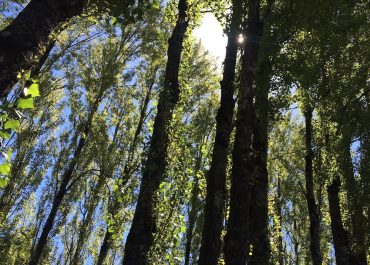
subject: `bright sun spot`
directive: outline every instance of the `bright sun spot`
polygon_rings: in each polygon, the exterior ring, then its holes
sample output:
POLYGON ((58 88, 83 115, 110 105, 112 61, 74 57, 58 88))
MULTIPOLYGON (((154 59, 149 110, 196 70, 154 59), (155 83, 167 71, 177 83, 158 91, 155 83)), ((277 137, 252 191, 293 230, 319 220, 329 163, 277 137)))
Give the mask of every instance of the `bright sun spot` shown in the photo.
POLYGON ((225 56, 225 50, 227 43, 227 38, 225 34, 223 34, 223 30, 220 24, 217 20, 214 15, 210 13, 206 13, 202 19, 202 23, 199 27, 194 30, 194 36, 198 38, 201 42, 205 49, 209 51, 211 55, 215 56, 220 68, 225 56))
POLYGON ((244 42, 244 37, 241 33, 238 37, 238 43, 241 44, 244 42))

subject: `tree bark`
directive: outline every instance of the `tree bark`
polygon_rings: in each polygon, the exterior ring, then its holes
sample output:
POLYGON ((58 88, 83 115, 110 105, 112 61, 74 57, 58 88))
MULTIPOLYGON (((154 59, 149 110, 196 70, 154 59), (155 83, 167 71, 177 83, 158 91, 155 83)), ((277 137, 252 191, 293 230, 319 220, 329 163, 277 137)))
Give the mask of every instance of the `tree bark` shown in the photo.
POLYGON ((155 232, 154 201, 155 192, 158 190, 165 168, 165 164, 169 137, 169 126, 172 119, 172 114, 179 99, 180 92, 178 79, 183 42, 188 25, 188 4, 186 0, 179 0, 178 8, 179 12, 176 25, 168 42, 169 44, 167 55, 168 59, 165 72, 165 77, 164 86, 159 96, 158 111, 155 119, 148 157, 144 169, 139 195, 135 212, 130 231, 127 238, 123 261, 123 265, 142 265, 147 264, 147 255, 152 244, 155 232))
POLYGON ((104 262, 108 254, 109 249, 110 250, 112 242, 112 233, 109 232, 107 228, 105 234, 101 247, 100 248, 98 259, 96 264, 98 265, 102 265, 104 262))
POLYGON ((312 259, 313 265, 322 265, 322 259, 320 247, 320 219, 318 206, 315 199, 314 189, 313 170, 313 161, 312 138, 312 117, 313 109, 308 107, 304 112, 305 122, 305 145, 306 149, 305 164, 305 171, 306 193, 306 199, 308 208, 310 224, 309 232, 310 234, 310 251, 312 259))
POLYGON ((233 9, 229 32, 223 71, 223 79, 220 84, 221 86, 221 100, 216 119, 216 135, 213 150, 211 166, 207 176, 207 190, 204 219, 201 245, 198 265, 217 265, 221 248, 221 234, 223 226, 226 185, 226 173, 228 152, 231 132, 232 132, 232 123, 235 104, 234 95, 234 88, 235 70, 237 58, 238 44, 237 40, 240 23, 240 18, 241 4, 239 0, 233 1, 233 9))
POLYGON ((63 1, 55 0, 32 0, 8 26, 0 32, 0 98, 6 97, 13 87, 17 82, 17 74, 23 70, 28 71, 36 67, 47 52, 49 46, 53 41, 52 33, 58 31, 59 27, 73 17, 81 13, 87 0, 67 0, 63 1))
POLYGON ((90 133, 92 121, 95 114, 98 109, 98 106, 102 96, 103 90, 102 88, 99 94, 92 106, 90 113, 86 122, 84 125, 83 130, 71 160, 67 168, 64 172, 61 179, 62 179, 61 184, 53 201, 51 210, 46 221, 39 239, 35 249, 31 256, 29 263, 29 265, 37 265, 39 262, 42 255, 43 250, 47 242, 48 236, 53 227, 55 218, 62 202, 68 190, 68 186, 72 180, 73 174, 79 158, 82 152, 86 142, 86 138, 90 133))
POLYGON ((250 216, 254 216, 250 220, 250 242, 253 247, 252 255, 250 257, 248 264, 267 265, 270 257, 270 248, 268 234, 268 180, 267 161, 268 139, 268 94, 270 90, 270 80, 272 68, 269 58, 265 58, 261 63, 256 78, 256 93, 255 104, 256 116, 255 127, 253 135, 253 143, 252 143, 254 155, 254 172, 252 181, 250 211, 250 216))
POLYGON ((337 176, 327 188, 329 204, 329 211, 331 219, 331 229, 333 238, 336 261, 336 265, 347 265, 351 264, 350 261, 350 251, 348 233, 349 232, 344 229, 341 213, 339 196, 340 182, 339 176, 338 178, 337 176))
POLYGON ((254 162, 251 153, 252 137, 255 126, 255 111, 253 102, 254 98, 254 91, 255 75, 260 44, 259 42, 263 34, 263 30, 264 26, 260 19, 260 4, 258 0, 256 1, 248 1, 248 27, 245 38, 244 51, 242 58, 242 67, 240 77, 240 82, 237 117, 235 140, 232 154, 233 162, 231 178, 230 203, 230 209, 227 230, 225 238, 225 261, 226 265, 245 265, 247 261, 249 250, 249 216, 250 194, 250 184, 254 170, 254 162))

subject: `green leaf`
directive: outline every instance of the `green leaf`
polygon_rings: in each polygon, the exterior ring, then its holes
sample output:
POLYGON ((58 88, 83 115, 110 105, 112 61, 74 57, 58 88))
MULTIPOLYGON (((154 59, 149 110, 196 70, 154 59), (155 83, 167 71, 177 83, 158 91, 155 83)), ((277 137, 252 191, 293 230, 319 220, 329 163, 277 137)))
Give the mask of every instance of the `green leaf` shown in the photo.
POLYGON ((8 178, 4 178, 0 177, 0 189, 1 189, 5 188, 8 182, 8 178))
POLYGON ((31 85, 28 89, 26 87, 25 90, 25 94, 26 96, 31 95, 31 97, 35 97, 40 96, 39 89, 39 85, 35 83, 31 85))
POLYGON ((152 3, 152 7, 155 9, 160 9, 160 2, 159 1, 155 1, 152 3))
POLYGON ((9 163, 4 163, 6 164, 1 164, 0 167, 0 174, 8 175, 10 171, 11 164, 9 163))
POLYGON ((26 73, 28 74, 25 75, 25 80, 29 80, 31 76, 30 71, 26 73))
POLYGON ((4 139, 9 139, 10 137, 10 133, 9 133, 5 131, 0 131, 0 137, 4 139))
POLYGON ((23 109, 33 109, 34 107, 34 105, 33 98, 28 98, 24 99, 20 98, 22 99, 18 99, 16 104, 18 108, 23 109))
POLYGON ((20 122, 19 120, 11 119, 4 123, 4 129, 10 129, 16 131, 14 132, 18 132, 19 126, 20 126, 20 122))

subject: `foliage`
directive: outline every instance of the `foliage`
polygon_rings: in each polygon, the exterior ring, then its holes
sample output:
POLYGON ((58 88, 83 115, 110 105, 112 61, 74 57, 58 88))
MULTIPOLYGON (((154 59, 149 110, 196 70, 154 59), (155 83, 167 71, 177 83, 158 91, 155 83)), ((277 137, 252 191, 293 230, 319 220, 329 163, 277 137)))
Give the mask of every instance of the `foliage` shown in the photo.
MULTIPOLYGON (((168 40, 177 16, 177 1, 94 1, 89 2, 82 15, 70 21, 67 28, 58 35, 53 49, 37 75, 26 72, 17 73, 20 81, 13 93, 1 102, 0 111, 0 241, 1 262, 11 265, 28 263, 61 183, 61 177, 73 158, 77 161, 66 195, 59 210, 40 264, 85 264, 98 261, 102 244, 107 233, 111 237, 105 264, 120 264, 134 213, 158 104, 158 95, 163 87, 168 40), (79 157, 73 157, 81 138, 87 139, 79 157), (83 131, 90 116, 89 133, 83 131)), ((338 175, 342 183, 339 194, 341 212, 344 228, 349 233, 352 252, 362 248, 356 239, 354 215, 360 215, 360 229, 368 257, 370 241, 369 233, 370 151, 369 34, 369 12, 364 1, 312 1, 281 1, 275 2, 261 42, 257 71, 265 70, 263 62, 270 61, 268 104, 263 109, 268 111, 268 141, 267 164, 269 180, 268 187, 269 235, 271 251, 271 264, 310 264, 310 227, 305 184, 305 127, 303 113, 309 107, 313 109, 313 160, 314 190, 320 213, 320 245, 324 264, 334 264, 335 257, 327 188, 338 175)), ((220 67, 198 40, 189 33, 185 38, 179 77, 181 96, 174 113, 169 132, 170 140, 165 173, 155 198, 156 234, 149 255, 150 264, 183 264, 188 249, 191 264, 196 264, 200 250, 206 195, 206 178, 212 159, 212 150, 216 132, 215 123, 220 100, 220 67)), ((227 31, 230 18, 229 8, 235 1, 189 1, 190 31, 200 25, 203 12, 212 12, 227 31)), ((0 29, 5 27, 28 2, 7 0, 0 3, 0 29)), ((229 193, 232 158, 231 150, 227 150, 229 155, 227 183, 229 193)), ((235 89, 239 84, 241 64, 239 56, 235 89)), ((226 212, 223 235, 227 224, 229 199, 226 195, 226 212)), ((261 1, 261 10, 266 11, 270 1, 261 1)), ((243 20, 248 19, 243 6, 243 20)), ((258 79, 254 88, 260 89, 258 79)))

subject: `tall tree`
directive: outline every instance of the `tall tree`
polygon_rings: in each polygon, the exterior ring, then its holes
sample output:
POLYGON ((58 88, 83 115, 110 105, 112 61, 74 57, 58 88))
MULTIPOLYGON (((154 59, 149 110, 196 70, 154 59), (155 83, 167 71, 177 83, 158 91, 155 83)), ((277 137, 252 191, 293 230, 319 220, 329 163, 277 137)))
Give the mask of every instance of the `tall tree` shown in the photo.
MULTIPOLYGON (((256 114, 254 103, 255 97, 255 77, 258 60, 258 54, 266 20, 270 14, 273 2, 274 1, 270 1, 266 12, 261 18, 261 8, 260 1, 248 1, 247 5, 248 15, 246 28, 244 34, 244 48, 241 60, 240 82, 238 98, 238 108, 237 115, 235 139, 232 156, 233 161, 231 177, 230 204, 230 210, 225 239, 225 260, 226 264, 245 264, 248 258, 250 245, 249 230, 250 223, 249 218, 251 189, 252 177, 254 173, 255 167, 251 146, 252 146, 252 137, 255 130, 256 114)), ((268 230, 263 227, 263 231, 256 233, 264 233, 268 230)))
POLYGON ((329 209, 331 221, 331 227, 336 259, 336 264, 341 265, 351 264, 350 261, 351 261, 350 254, 351 253, 349 243, 348 232, 344 227, 341 212, 339 196, 340 180, 337 176, 327 188, 329 204, 329 209))
POLYGON ((86 0, 69 0, 65 1, 49 0, 45 1, 37 0, 32 0, 11 23, 4 29, 0 33, 0 97, 6 97, 12 87, 18 81, 17 76, 23 71, 32 70, 38 66, 40 58, 43 58, 48 52, 48 48, 53 41, 52 33, 61 29, 62 24, 65 23, 73 17, 81 13, 86 3, 86 0))
POLYGON ((241 18, 241 1, 235 0, 232 3, 232 12, 230 22, 227 29, 228 40, 225 57, 223 72, 223 79, 221 82, 221 98, 220 107, 216 119, 216 136, 213 149, 212 161, 210 169, 207 175, 207 191, 202 238, 199 260, 198 264, 205 264, 216 265, 218 261, 221 249, 221 234, 223 227, 225 198, 226 188, 226 174, 230 137, 232 130, 233 122, 233 114, 235 105, 234 94, 235 70, 237 59, 239 33, 241 18))
POLYGON ((250 219, 250 242, 253 247, 252 254, 250 257, 250 264, 268 264, 270 256, 269 240, 268 235, 268 181, 267 160, 268 140, 269 118, 269 107, 268 95, 270 91, 270 84, 272 69, 272 64, 269 58, 267 57, 260 63, 256 77, 256 90, 255 105, 256 115, 255 126, 253 134, 253 141, 252 146, 254 154, 254 165, 255 167, 252 180, 250 201, 250 215, 254 217, 250 219))
POLYGON ((188 4, 186 0, 179 0, 178 7, 178 16, 176 24, 171 36, 168 41, 167 63, 165 73, 165 77, 162 91, 160 92, 156 116, 153 127, 153 132, 150 144, 150 147, 143 174, 141 186, 136 208, 130 231, 128 235, 124 254, 123 265, 127 265, 134 264, 139 265, 146 264, 147 256, 149 250, 153 242, 153 233, 155 233, 155 218, 153 210, 155 191, 158 190, 165 169, 169 134, 169 127, 174 109, 179 99, 180 94, 178 78, 184 38, 189 22, 188 13, 188 4))
MULTIPOLYGON (((77 143, 72 155, 72 158, 66 166, 62 174, 60 184, 54 197, 51 209, 43 228, 35 249, 31 256, 29 264, 35 265, 39 263, 50 232, 54 226, 54 222, 60 207, 67 193, 71 188, 74 182, 73 180, 76 167, 83 151, 91 131, 94 117, 107 90, 113 85, 115 78, 115 74, 119 71, 119 67, 113 68, 112 67, 117 66, 123 62, 116 61, 122 57, 122 51, 125 51, 124 46, 124 39, 121 39, 121 44, 113 47, 108 47, 103 51, 100 78, 97 83, 96 91, 92 90, 91 93, 92 93, 87 117, 80 126, 80 130, 76 131, 72 139, 72 143, 77 143)), ((93 81, 88 74, 84 81, 86 85, 90 85, 93 81)))
POLYGON ((306 197, 309 215, 310 223, 310 248, 312 259, 314 265, 318 265, 322 264, 322 259, 320 247, 320 217, 319 208, 315 198, 314 187, 313 171, 313 167, 312 132, 312 120, 313 110, 311 107, 307 107, 304 111, 305 123, 305 144, 306 148, 305 165, 306 192, 306 197))

